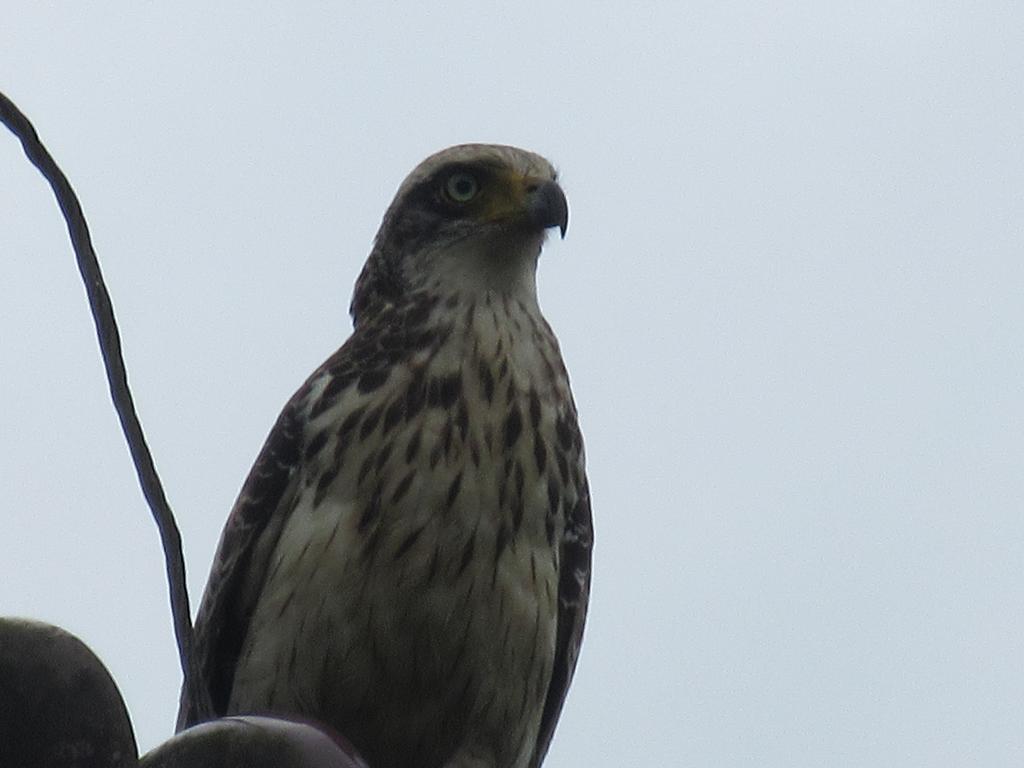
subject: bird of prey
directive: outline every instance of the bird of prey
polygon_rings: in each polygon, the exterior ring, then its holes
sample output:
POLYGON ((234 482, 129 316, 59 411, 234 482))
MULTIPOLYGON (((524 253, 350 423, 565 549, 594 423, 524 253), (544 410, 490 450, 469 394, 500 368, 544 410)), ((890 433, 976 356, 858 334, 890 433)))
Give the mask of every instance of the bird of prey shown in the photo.
MULTIPOLYGON (((534 276, 547 230, 567 227, 568 205, 551 164, 536 154, 508 146, 470 144, 448 148, 426 159, 404 180, 386 213, 351 300, 354 333, 297 391, 281 412, 229 515, 197 619, 196 642, 216 714, 269 713, 317 720, 349 738, 373 768, 537 768, 547 752, 577 662, 589 593, 592 538, 590 499, 575 405, 557 341, 538 306, 534 276)), ((178 728, 197 721, 184 696, 178 728)))

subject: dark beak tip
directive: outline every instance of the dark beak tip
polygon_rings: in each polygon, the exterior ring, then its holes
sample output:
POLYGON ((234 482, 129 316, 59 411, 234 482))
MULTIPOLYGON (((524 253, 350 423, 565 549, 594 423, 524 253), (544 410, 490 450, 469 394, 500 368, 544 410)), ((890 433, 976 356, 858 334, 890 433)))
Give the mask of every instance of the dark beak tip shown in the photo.
POLYGON ((558 227, 562 238, 566 235, 569 214, 567 202, 564 193, 558 184, 553 181, 547 181, 531 191, 530 216, 535 223, 544 228, 558 227))

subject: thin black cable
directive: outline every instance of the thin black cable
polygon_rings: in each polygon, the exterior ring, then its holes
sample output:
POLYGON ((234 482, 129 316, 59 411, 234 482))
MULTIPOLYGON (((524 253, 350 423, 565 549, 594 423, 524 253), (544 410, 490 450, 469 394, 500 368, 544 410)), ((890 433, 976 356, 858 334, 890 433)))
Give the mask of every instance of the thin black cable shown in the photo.
POLYGON ((194 637, 190 614, 180 533, 158 476, 137 415, 128 383, 115 316, 79 201, 66 177, 39 139, 31 121, 0 91, 0 119, 21 142, 26 155, 51 186, 67 224, 77 262, 86 290, 112 397, 136 470, 140 485, 158 528, 164 550, 173 622, 185 685, 193 709, 205 719, 212 715, 208 690, 194 652, 194 637))

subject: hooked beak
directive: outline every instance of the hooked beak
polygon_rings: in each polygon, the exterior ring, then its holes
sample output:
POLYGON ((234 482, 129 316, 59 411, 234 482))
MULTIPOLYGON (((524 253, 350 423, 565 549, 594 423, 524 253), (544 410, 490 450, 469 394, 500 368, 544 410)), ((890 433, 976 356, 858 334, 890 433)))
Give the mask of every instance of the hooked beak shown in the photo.
POLYGON ((564 240, 568 222, 568 207, 566 198, 562 189, 556 182, 548 180, 531 180, 527 187, 527 209, 530 221, 537 226, 545 229, 557 226, 564 240))

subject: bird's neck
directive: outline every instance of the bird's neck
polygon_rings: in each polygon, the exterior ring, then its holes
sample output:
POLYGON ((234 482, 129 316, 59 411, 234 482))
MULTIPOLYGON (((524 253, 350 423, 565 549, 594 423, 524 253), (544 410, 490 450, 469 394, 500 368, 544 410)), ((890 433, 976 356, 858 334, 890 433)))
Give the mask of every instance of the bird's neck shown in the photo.
POLYGON ((454 296, 459 304, 513 301, 536 307, 536 268, 544 237, 544 232, 516 232, 496 232, 481 238, 469 238, 420 255, 417 272, 423 277, 412 277, 414 289, 426 289, 448 301, 454 296))

